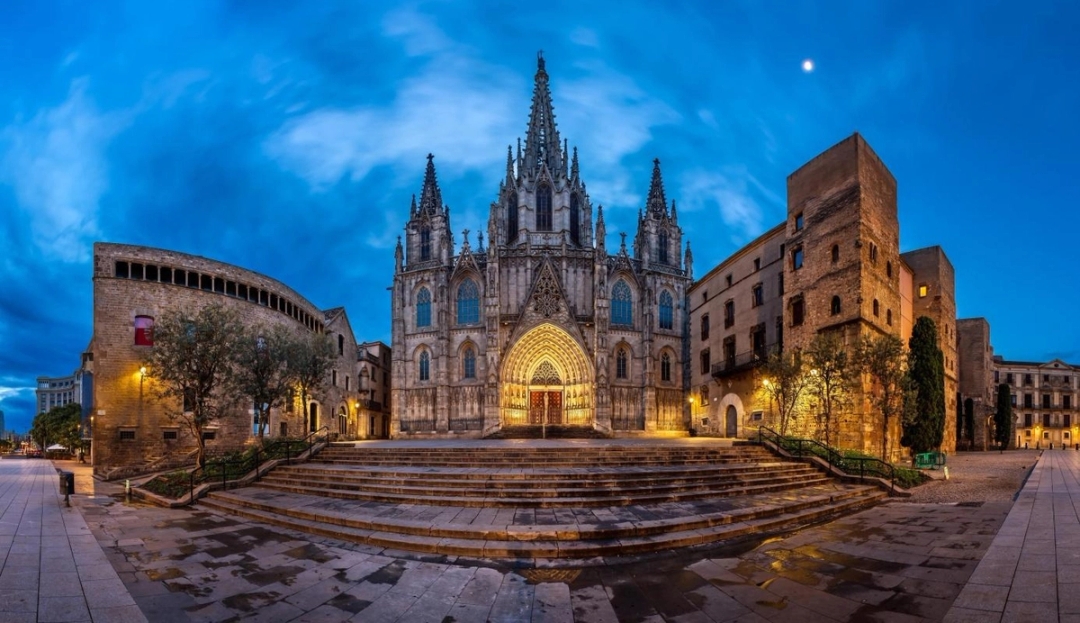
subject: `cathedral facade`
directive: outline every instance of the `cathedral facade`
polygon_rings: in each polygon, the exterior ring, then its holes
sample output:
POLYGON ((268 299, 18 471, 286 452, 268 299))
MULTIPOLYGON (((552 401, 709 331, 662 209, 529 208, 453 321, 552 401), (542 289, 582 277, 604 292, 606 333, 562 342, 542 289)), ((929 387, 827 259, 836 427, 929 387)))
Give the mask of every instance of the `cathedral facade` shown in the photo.
POLYGON ((597 432, 609 436, 674 433, 687 430, 686 388, 689 374, 687 291, 692 280, 690 245, 684 250, 674 202, 666 203, 659 164, 655 160, 649 191, 630 250, 622 233, 619 246, 609 253, 602 205, 595 212, 580 173, 577 154, 558 135, 544 59, 539 57, 525 143, 508 149, 505 177, 490 208, 486 235, 479 233, 474 248, 465 229, 459 248, 455 243, 448 208, 443 204, 433 159, 429 154, 420 200, 413 199, 403 241, 397 244, 392 299, 392 402, 391 437, 512 435, 550 426, 597 432))

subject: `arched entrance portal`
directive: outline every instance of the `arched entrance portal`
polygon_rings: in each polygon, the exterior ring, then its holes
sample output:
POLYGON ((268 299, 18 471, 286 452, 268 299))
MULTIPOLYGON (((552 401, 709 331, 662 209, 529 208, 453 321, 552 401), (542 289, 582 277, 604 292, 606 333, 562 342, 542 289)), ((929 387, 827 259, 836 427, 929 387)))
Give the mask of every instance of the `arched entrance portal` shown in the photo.
POLYGON ((595 419, 593 395, 593 368, 582 347, 569 333, 553 324, 545 323, 526 332, 511 349, 504 362, 500 387, 500 418, 502 426, 539 425, 564 425, 592 427, 595 419))

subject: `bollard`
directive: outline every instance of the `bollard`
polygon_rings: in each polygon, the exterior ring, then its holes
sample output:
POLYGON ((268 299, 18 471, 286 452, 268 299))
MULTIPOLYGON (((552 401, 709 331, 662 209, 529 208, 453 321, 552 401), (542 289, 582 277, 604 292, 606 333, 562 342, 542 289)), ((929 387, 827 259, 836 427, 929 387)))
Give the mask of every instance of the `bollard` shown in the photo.
POLYGON ((943 469, 944 478, 946 481, 949 480, 949 473, 948 466, 944 466, 943 469))
POLYGON ((125 482, 125 496, 130 499, 131 493, 131 488, 130 479, 126 479, 125 482))

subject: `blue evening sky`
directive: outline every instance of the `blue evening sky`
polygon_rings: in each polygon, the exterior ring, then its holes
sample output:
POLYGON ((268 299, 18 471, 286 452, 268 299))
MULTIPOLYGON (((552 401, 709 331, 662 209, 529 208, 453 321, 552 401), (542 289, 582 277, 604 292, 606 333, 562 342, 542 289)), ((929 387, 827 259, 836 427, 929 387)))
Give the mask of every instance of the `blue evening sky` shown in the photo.
POLYGON ((458 242, 462 229, 483 230, 503 172, 507 147, 525 133, 537 49, 544 49, 560 131, 578 151, 593 206, 604 204, 611 248, 622 231, 630 232, 647 193, 652 159, 661 158, 667 195, 678 201, 680 222, 692 243, 698 276, 785 216, 785 176, 809 159, 858 129, 898 179, 902 251, 940 243, 955 266, 958 314, 988 318, 996 352, 1012 359, 1041 360, 1058 357, 1080 364, 1076 267, 1078 145, 1080 141, 1080 4, 1073 2, 891 2, 431 2, 75 2, 17 0, 5 3, 0 21, 0 403, 10 428, 25 430, 33 416, 35 377, 71 374, 92 334, 91 243, 98 240, 147 245, 203 255, 264 273, 288 284, 322 308, 345 305, 361 340, 388 339, 393 248, 432 151, 458 242))

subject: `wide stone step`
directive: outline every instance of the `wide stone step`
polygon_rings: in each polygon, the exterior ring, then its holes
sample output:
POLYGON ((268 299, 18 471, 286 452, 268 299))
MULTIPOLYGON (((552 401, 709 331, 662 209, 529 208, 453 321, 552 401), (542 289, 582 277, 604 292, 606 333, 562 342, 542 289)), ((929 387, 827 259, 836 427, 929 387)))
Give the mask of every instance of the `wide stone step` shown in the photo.
POLYGON ((512 497, 496 489, 483 495, 471 496, 445 490, 433 490, 424 495, 418 488, 399 493, 389 491, 338 489, 325 486, 276 482, 266 480, 256 483, 256 487, 342 499, 394 503, 404 503, 415 502, 419 496, 423 496, 424 503, 447 506, 512 508, 560 508, 634 505, 639 504, 655 504, 790 490, 831 481, 828 477, 820 475, 815 478, 807 478, 794 482, 777 482, 721 488, 705 487, 683 491, 639 492, 624 493, 616 490, 596 497, 576 495, 561 497, 550 495, 539 497, 512 497))
POLYGON ((374 546, 447 555, 505 558, 581 559, 653 552, 678 547, 710 544, 793 529, 875 504, 885 496, 883 492, 870 487, 829 485, 804 489, 801 495, 768 498, 760 496, 746 500, 743 507, 721 512, 706 512, 642 521, 563 525, 520 524, 514 525, 474 525, 442 520, 445 510, 432 521, 396 519, 388 514, 389 509, 364 507, 328 509, 311 507, 326 502, 314 497, 293 496, 289 499, 259 499, 264 493, 256 489, 214 493, 200 502, 200 506, 277 526, 374 546), (369 519, 360 516, 363 510, 372 513, 369 519))
POLYGON ((671 466, 683 466, 746 463, 758 460, 776 460, 768 455, 709 457, 634 456, 591 457, 587 456, 563 456, 541 457, 526 456, 520 457, 499 455, 468 457, 452 455, 448 456, 380 457, 366 456, 360 453, 344 454, 322 453, 312 462, 320 464, 365 465, 389 465, 443 467, 577 467, 585 465, 594 467, 671 466))
POLYGON ((312 466, 294 466, 277 468, 268 478, 285 478, 318 482, 329 481, 347 483, 411 486, 419 483, 425 486, 454 487, 518 488, 541 487, 618 487, 626 483, 683 484, 730 479, 734 481, 766 475, 778 476, 817 475, 819 470, 805 464, 797 463, 769 463, 760 465, 742 464, 734 466, 700 467, 691 469, 675 468, 604 470, 582 469, 566 470, 544 469, 515 470, 481 469, 390 468, 384 469, 312 466))

